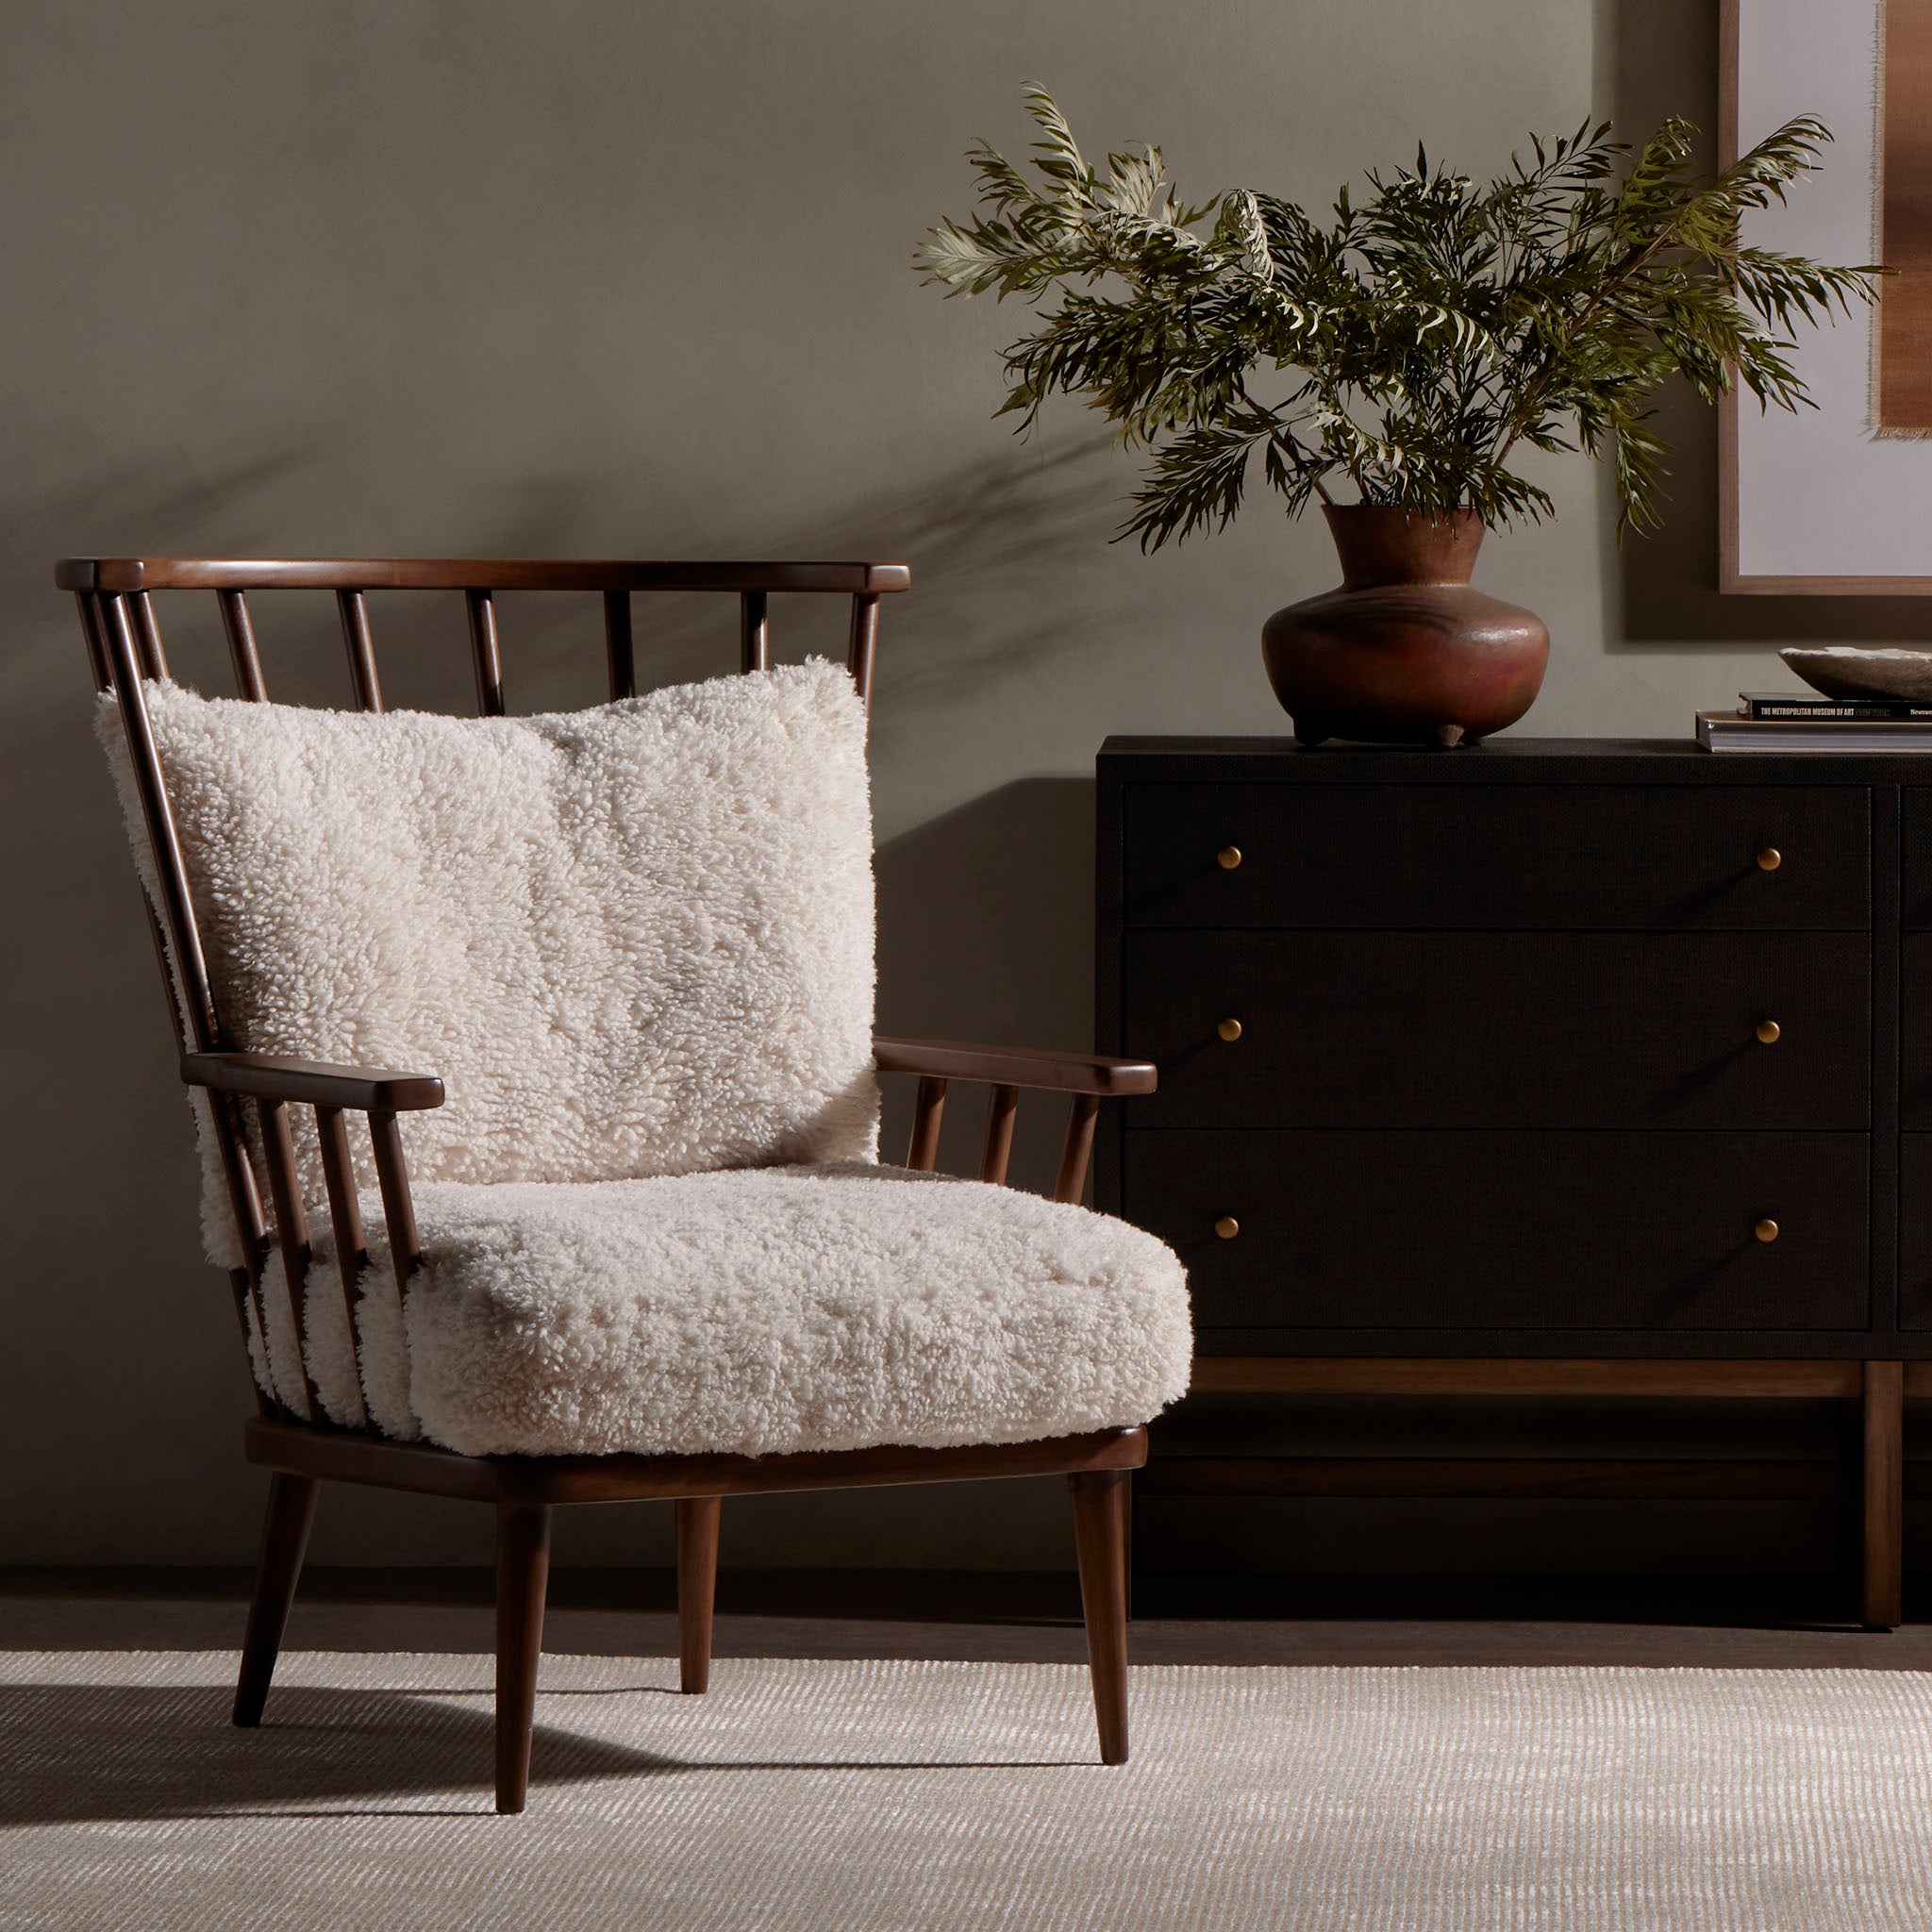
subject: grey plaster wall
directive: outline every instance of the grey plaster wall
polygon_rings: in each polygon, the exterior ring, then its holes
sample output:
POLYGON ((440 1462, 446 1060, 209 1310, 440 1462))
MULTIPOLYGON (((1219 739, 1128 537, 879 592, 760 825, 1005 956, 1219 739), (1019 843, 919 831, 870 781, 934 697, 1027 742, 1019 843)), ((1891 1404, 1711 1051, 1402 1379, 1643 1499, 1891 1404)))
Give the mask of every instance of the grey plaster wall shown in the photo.
MULTIPOLYGON (((233 1562, 250 1552, 260 1485, 234 1453, 245 1398, 222 1287, 197 1257, 190 1146, 135 892, 94 750, 74 615, 49 584, 60 553, 819 555, 908 559, 917 590, 886 614, 876 742, 884 1022, 895 1029, 1078 1042, 1090 1029, 1091 756, 1106 732, 1275 729, 1255 641, 1265 613, 1334 580, 1324 535, 1258 508, 1236 531, 1152 559, 1107 541, 1131 473, 1096 422, 1069 406, 1028 445, 993 422, 995 353, 1019 318, 920 288, 908 261, 926 224, 966 207, 968 140, 1023 143, 1022 83, 1050 83, 1093 145, 1156 138, 1186 189, 1251 183, 1310 198, 1416 143, 1487 171, 1530 128, 1566 129, 1595 109, 1713 114, 1712 0, 8 0, 0 73, 0 849, 8 912, 0 1369, 0 1562, 233 1562)), ((1764 638, 1841 630, 1923 636, 1921 610, 1723 605, 1714 597, 1709 429, 1687 416, 1677 515, 1666 539, 1618 557, 1597 479, 1576 461, 1545 465, 1561 521, 1491 541, 1480 580, 1545 614, 1557 642, 1538 731, 1669 733, 1762 668, 1764 638)), ((1029 1490, 742 1505, 728 1533, 737 1560, 1056 1565, 1066 1559, 1058 1496, 1029 1490)), ((475 1557, 483 1524, 452 1507, 347 1496, 324 1515, 319 1557, 390 1562, 475 1557)), ((595 618, 546 608, 504 617, 513 707, 595 695, 595 618)), ((465 689, 458 610, 375 608, 393 700, 429 702, 465 689)), ((261 623, 272 676, 292 696, 338 691, 328 610, 301 601, 261 623)), ((731 660, 731 614, 675 607, 658 627, 667 674, 731 660)), ((661 1557, 659 1516, 628 1510, 570 1525, 566 1557, 661 1557)), ((162 610, 190 675, 217 664, 212 612, 162 610)), ((777 642, 801 651, 830 633, 780 606, 777 642)))

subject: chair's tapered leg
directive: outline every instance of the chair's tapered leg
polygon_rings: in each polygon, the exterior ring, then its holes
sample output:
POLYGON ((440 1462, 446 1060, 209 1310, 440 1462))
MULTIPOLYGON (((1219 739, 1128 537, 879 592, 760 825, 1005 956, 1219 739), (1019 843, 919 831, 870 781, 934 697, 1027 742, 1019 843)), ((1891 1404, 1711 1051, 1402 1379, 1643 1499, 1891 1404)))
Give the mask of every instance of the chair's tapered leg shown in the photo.
POLYGON ((703 1693, 707 1689, 711 1657, 713 1616, 722 1502, 720 1497, 680 1499, 675 1504, 680 1657, 680 1689, 687 1693, 703 1693))
POLYGON ((551 1507, 541 1505, 503 1501, 497 1507, 495 1781, 497 1811, 519 1813, 525 1804, 549 1557, 551 1507))
POLYGON ((321 1482, 314 1478, 276 1472, 271 1475, 262 1539, 245 1628, 232 1722, 246 1728, 259 1724, 315 1513, 321 1482))
POLYGON ((1124 1764, 1128 1758, 1126 1587, 1127 1473, 1119 1469, 1078 1473, 1069 1476, 1085 1621, 1102 1761, 1108 1764, 1124 1764))

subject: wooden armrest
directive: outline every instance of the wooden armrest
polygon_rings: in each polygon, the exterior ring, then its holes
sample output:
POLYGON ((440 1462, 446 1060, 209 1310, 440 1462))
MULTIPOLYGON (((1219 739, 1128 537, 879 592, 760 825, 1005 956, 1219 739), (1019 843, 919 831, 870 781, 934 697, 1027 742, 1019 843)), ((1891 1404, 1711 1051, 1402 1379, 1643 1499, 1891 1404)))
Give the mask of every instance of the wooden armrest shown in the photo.
POLYGON ((445 1097, 442 1081, 433 1074, 342 1066, 249 1052, 191 1052, 180 1057, 180 1073, 185 1084, 222 1092, 282 1102, 365 1111, 394 1112, 441 1107, 445 1097))
POLYGON ((874 1039, 874 1053, 878 1071, 990 1083, 993 1085, 1100 1096, 1122 1096, 1153 1092, 1157 1085, 1157 1068, 1148 1062, 1042 1049, 977 1045, 952 1041, 874 1039))

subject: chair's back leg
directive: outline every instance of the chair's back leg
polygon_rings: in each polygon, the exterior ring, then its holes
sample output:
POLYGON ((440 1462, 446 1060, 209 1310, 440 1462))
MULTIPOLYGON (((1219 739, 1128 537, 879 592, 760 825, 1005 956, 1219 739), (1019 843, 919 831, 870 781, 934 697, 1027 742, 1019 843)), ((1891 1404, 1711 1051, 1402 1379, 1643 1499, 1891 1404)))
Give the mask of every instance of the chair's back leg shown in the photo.
POLYGON ((549 1561, 552 1509, 548 1505, 506 1501, 497 1505, 495 1784, 498 1813, 522 1812, 527 1792, 534 1710, 549 1561))
POLYGON ((258 1725, 295 1590, 319 1497, 319 1479, 291 1474, 272 1474, 261 1545, 246 1624, 232 1721, 238 1727, 258 1725))
POLYGON ((1127 1662, 1127 1524, 1128 1472, 1122 1470, 1078 1472, 1068 1478, 1074 1520, 1077 1557, 1102 1762, 1112 1765, 1128 1761, 1127 1662))
POLYGON ((713 1612, 722 1501, 720 1497, 683 1498, 675 1503, 680 1655, 680 1690, 686 1693, 703 1693, 708 1688, 712 1644, 713 1612))

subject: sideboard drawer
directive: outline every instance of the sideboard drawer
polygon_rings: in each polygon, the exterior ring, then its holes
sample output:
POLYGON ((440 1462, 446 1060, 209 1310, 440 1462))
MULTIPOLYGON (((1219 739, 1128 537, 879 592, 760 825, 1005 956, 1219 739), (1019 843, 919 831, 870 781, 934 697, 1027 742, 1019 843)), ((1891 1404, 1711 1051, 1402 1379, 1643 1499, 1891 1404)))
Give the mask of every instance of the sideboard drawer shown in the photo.
POLYGON ((1901 890, 1902 924, 1907 930, 1932 930, 1932 787, 1907 786, 1900 791, 1901 890))
POLYGON ((1124 787, 1124 918, 1129 926, 1352 928, 1703 928, 1852 930, 1870 925, 1870 792, 1860 788, 1680 785, 1382 784, 1303 782, 1289 784, 1136 783, 1124 787), (1758 860, 1775 852, 1774 870, 1758 860))
POLYGON ((1907 1331, 1932 1331, 1932 1132, 1913 1132, 1901 1135, 1899 1176, 1899 1324, 1907 1331))
POLYGON ((1435 933, 1140 930, 1126 934, 1124 959, 1124 1051, 1159 1066, 1158 1093, 1134 1104, 1135 1127, 1869 1128, 1869 938, 1856 933, 1435 933))
POLYGON ((1124 1188, 1131 1218, 1174 1245, 1189 1269, 1198 1328, 1790 1330, 1863 1328, 1868 1322, 1868 1141, 1861 1134, 1212 1132, 1138 1130, 1124 1135, 1124 1188), (1776 1240, 1757 1239, 1760 1220, 1776 1221, 1776 1240), (1224 1217, 1237 1224, 1231 1240, 1216 1234, 1224 1217))
MULTIPOLYGON (((1932 1129, 1932 932, 1910 932, 1903 937, 1900 952, 1900 1125, 1909 1129, 1932 1129)), ((1932 1211, 1932 1200, 1926 1200, 1925 1207, 1932 1211)))

